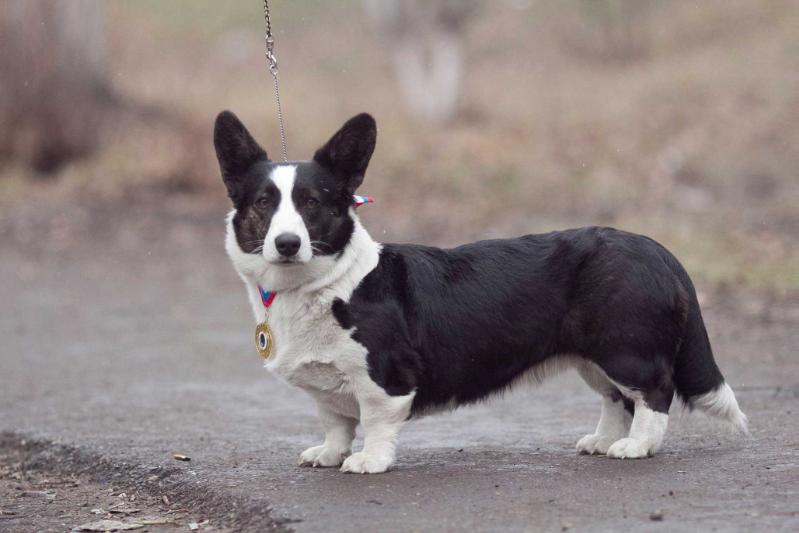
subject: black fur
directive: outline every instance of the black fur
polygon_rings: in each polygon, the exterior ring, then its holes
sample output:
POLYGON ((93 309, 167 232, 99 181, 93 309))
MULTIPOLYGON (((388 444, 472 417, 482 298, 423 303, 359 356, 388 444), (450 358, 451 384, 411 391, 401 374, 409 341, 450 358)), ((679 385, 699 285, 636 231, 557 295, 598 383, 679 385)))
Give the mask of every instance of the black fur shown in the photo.
POLYGON ((367 347, 370 376, 389 393, 397 396, 415 390, 413 413, 435 406, 473 402, 507 386, 532 367, 552 357, 573 353, 597 364, 611 379, 623 386, 641 391, 647 404, 656 411, 667 412, 675 391, 686 399, 717 387, 723 380, 712 356, 693 287, 683 268, 667 250, 649 238, 608 228, 593 227, 511 239, 479 242, 448 250, 412 245, 385 245, 377 268, 366 277, 347 303, 338 300, 332 310, 343 328, 355 327, 353 338, 367 347))
POLYGON ((344 185, 347 193, 352 195, 362 182, 369 162, 375 147, 377 130, 374 118, 364 112, 347 121, 340 129, 324 146, 317 150, 313 160, 334 173, 344 185))
MULTIPOLYGON (((331 310, 342 328, 353 329, 352 337, 367 348, 370 376, 391 395, 404 395, 416 389, 412 413, 438 406, 474 402, 506 387, 536 365, 556 356, 580 356, 598 365, 617 385, 640 391, 651 409, 667 413, 675 391, 690 404, 691 398, 717 388, 724 380, 714 361, 693 285, 684 269, 667 250, 649 238, 608 228, 593 227, 511 239, 477 242, 449 250, 413 245, 385 244, 376 268, 365 277, 347 302, 336 300, 331 310)), ((355 224, 349 214, 351 195, 361 183, 375 146, 376 128, 373 117, 362 113, 348 121, 309 161, 297 162, 292 200, 303 219, 313 243, 314 254, 339 254, 350 240, 355 224)), ((236 209, 233 224, 239 245, 245 252, 259 253, 281 195, 269 176, 275 166, 233 113, 223 111, 217 119, 214 139, 223 179, 236 209)), ((632 403, 617 390, 610 397, 632 412, 632 403)))

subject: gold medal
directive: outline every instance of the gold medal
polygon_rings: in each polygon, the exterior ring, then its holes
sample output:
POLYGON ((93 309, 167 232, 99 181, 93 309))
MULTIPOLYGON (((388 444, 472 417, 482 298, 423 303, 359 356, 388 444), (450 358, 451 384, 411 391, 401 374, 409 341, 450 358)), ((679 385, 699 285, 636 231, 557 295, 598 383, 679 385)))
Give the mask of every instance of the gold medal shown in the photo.
POLYGON ((268 324, 265 320, 257 325, 255 331, 255 343, 258 354, 264 359, 268 359, 272 353, 273 345, 273 334, 268 324))

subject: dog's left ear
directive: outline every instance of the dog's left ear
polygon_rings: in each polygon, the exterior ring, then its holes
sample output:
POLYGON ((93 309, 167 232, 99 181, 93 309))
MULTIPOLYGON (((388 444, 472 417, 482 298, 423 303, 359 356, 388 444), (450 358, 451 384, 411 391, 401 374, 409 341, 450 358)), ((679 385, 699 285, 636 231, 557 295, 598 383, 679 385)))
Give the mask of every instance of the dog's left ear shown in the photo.
POLYGON ((350 119, 331 138, 326 144, 317 150, 313 158, 316 162, 332 171, 347 192, 351 195, 361 185, 369 162, 375 147, 377 131, 376 123, 373 117, 365 112, 350 119))

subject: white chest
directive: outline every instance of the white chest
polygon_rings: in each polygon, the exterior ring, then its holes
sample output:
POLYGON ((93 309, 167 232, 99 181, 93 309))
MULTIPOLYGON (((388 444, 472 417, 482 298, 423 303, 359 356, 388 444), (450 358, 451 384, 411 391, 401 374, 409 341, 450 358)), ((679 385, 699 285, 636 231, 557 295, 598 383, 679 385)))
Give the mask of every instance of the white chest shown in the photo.
POLYGON ((306 300, 296 294, 280 294, 276 299, 270 310, 268 321, 273 333, 274 341, 273 353, 264 365, 267 369, 293 385, 300 387, 314 394, 350 394, 350 374, 366 367, 366 349, 351 338, 349 331, 342 329, 334 317, 329 304, 306 300))
POLYGON ((349 244, 339 256, 314 256, 307 264, 291 268, 274 267, 262 255, 244 253, 238 245, 232 223, 234 212, 228 218, 226 241, 226 249, 238 273, 247 286, 249 299, 257 322, 263 322, 265 311, 257 286, 276 291, 276 296, 268 312, 268 322, 273 335, 273 350, 264 367, 286 381, 305 390, 329 407, 345 415, 357 418, 358 404, 354 400, 353 390, 363 388, 369 381, 366 348, 351 338, 351 332, 341 328, 332 313, 332 304, 336 297, 348 302, 357 285, 378 265, 381 247, 364 231, 352 207, 348 213, 355 223, 349 244))

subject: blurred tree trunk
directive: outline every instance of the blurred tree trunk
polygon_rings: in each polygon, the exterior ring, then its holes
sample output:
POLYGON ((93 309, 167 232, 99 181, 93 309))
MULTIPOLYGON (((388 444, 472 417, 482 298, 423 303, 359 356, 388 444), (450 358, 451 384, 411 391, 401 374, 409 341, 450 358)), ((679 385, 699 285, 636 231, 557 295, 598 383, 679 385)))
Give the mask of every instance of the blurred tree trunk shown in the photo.
POLYGON ((101 117, 112 102, 106 66, 103 2, 92 0, 0 0, 0 159, 12 159, 24 162, 39 172, 51 173, 72 159, 87 155, 96 148, 100 137, 101 117))
POLYGON ((474 10, 475 4, 473 0, 365 0, 364 4, 368 15, 379 37, 389 52, 402 95, 407 106, 414 115, 432 122, 442 122, 451 119, 456 114, 464 68, 463 37, 465 23, 474 10))

